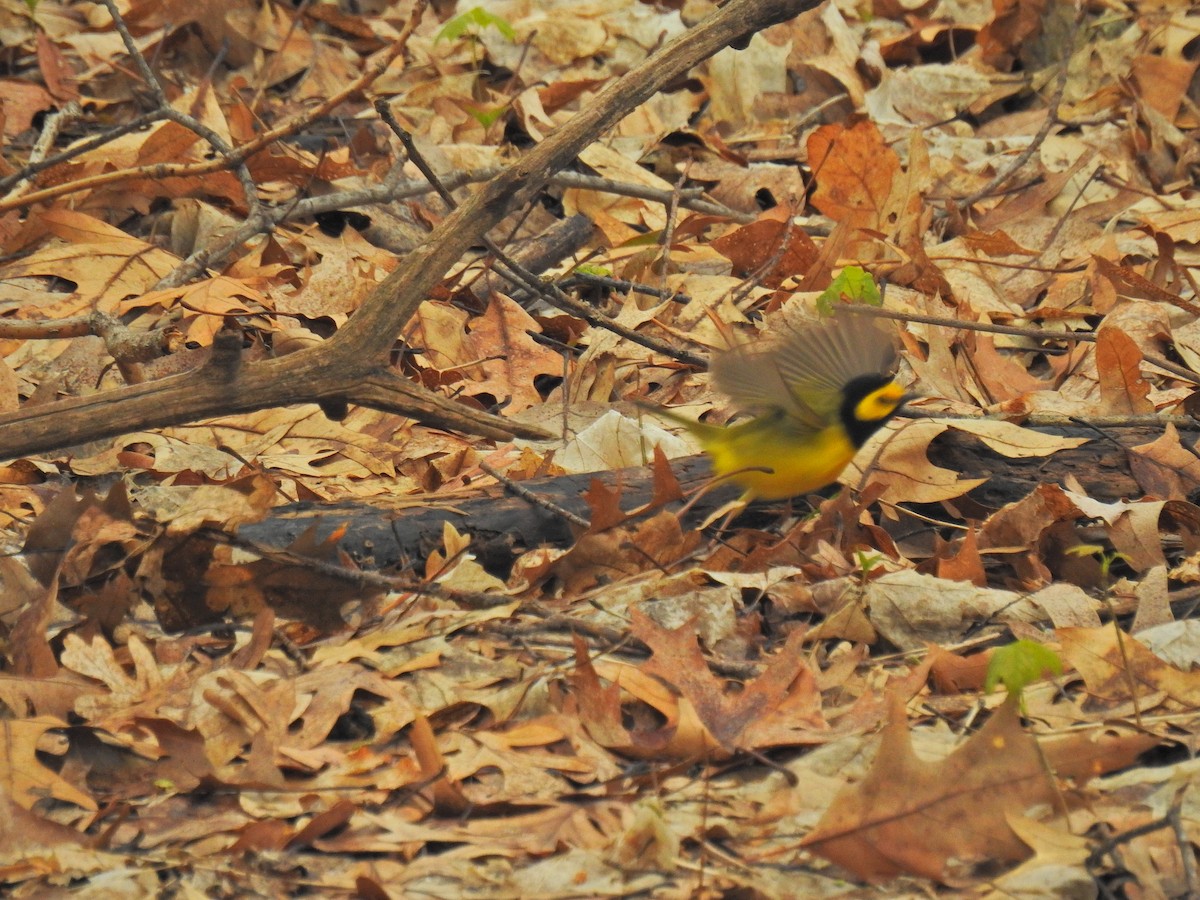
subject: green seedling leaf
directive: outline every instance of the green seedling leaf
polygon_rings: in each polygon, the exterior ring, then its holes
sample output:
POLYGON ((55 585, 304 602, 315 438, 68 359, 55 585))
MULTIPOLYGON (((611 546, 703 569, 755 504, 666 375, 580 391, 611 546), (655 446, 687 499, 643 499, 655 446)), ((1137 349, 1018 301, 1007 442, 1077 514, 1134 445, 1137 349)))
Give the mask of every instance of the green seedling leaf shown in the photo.
POLYGON ((491 108, 479 107, 472 108, 467 110, 470 115, 485 128, 489 127, 501 117, 504 113, 506 108, 504 106, 491 108))
POLYGON ((573 271, 579 274, 607 278, 612 276, 612 270, 606 267, 594 264, 585 264, 578 265, 573 271))
POLYGON ((623 242, 620 246, 625 247, 656 246, 661 243, 663 236, 662 230, 654 230, 636 236, 623 242))
POLYGON ((859 569, 859 576, 861 581, 865 583, 876 566, 884 560, 883 554, 875 553, 869 553, 862 551, 856 551, 856 559, 859 569))
POLYGON ((1100 564, 1102 576, 1106 583, 1111 575, 1113 565, 1119 561, 1128 562, 1128 556, 1117 551, 1107 551, 1103 546, 1094 544, 1080 544, 1066 549, 1067 554, 1078 556, 1094 556, 1100 564))
POLYGON ((1063 671, 1062 662, 1056 653, 1043 645, 1027 640, 1020 640, 996 650, 990 659, 984 685, 985 691, 991 692, 999 684, 1004 684, 1011 696, 1020 694, 1026 686, 1050 675, 1061 675, 1063 671))
POLYGON ((449 20, 435 35, 435 44, 443 40, 457 40, 477 30, 485 30, 489 27, 494 27, 508 40, 515 41, 516 35, 510 23, 505 19, 477 6, 449 20))
POLYGON ((835 304, 839 303, 843 297, 853 302, 878 307, 882 305, 882 297, 871 275, 859 266, 846 266, 817 300, 817 310, 822 315, 832 315, 835 304))

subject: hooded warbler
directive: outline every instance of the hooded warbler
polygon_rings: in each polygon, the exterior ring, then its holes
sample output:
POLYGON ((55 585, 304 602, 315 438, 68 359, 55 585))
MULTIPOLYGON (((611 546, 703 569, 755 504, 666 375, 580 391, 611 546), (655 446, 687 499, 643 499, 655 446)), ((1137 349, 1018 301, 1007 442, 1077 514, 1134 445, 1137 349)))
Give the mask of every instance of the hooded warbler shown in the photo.
POLYGON ((862 317, 843 314, 806 330, 793 330, 768 346, 743 345, 716 355, 709 368, 716 386, 743 411, 754 414, 750 420, 727 427, 693 421, 669 411, 659 410, 694 434, 710 458, 716 478, 730 480, 744 489, 742 501, 783 499, 810 492, 834 482, 869 437, 885 424, 910 397, 893 379, 897 358, 895 339, 862 317))

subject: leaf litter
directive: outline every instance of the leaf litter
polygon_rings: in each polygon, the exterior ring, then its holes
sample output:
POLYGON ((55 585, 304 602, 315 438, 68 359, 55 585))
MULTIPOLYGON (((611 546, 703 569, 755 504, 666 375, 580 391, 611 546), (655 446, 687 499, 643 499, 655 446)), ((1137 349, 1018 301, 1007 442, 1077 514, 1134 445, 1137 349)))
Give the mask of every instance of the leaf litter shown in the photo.
MULTIPOLYGON (((553 276, 586 266, 659 293, 599 291, 591 298, 622 325, 681 349, 716 350, 786 325, 851 264, 886 282, 885 307, 905 319, 905 372, 937 418, 896 423, 844 475, 849 491, 698 533, 671 503, 680 490, 660 457, 650 507, 633 511, 617 486, 594 482, 572 541, 545 547, 530 533, 499 566, 463 516, 380 572, 340 546, 345 528, 294 534, 268 554, 236 533, 290 502, 459 507, 480 489, 503 502, 484 460, 518 482, 549 474, 649 470, 655 443, 671 456, 690 453, 629 401, 661 402, 722 423, 731 412, 700 372, 582 320, 532 304, 475 258, 462 261, 412 319, 397 370, 460 401, 567 428, 561 442, 496 446, 363 408, 336 423, 312 407, 272 410, 168 428, 0 466, 9 560, 4 566, 0 880, 14 897, 70 883, 80 890, 384 896, 924 896, 931 885, 960 896, 1084 895, 1131 877, 1146 897, 1196 891, 1194 602, 1200 529, 1193 429, 1184 421, 1130 435, 1108 423, 1081 434, 1044 427, 1053 417, 1129 417, 1194 411, 1196 218, 1187 205, 1195 167, 1195 17, 1183 6, 1075 7, 1071 5, 827 4, 708 61, 689 82, 652 99, 579 157, 584 171, 636 189, 554 188, 546 210, 506 223, 504 242, 533 238, 561 212, 589 216, 594 234, 553 276), (1041 460, 1047 479, 988 506, 977 473, 938 465, 940 443, 966 434, 1007 460, 1041 460), (989 650, 1020 637, 1058 652, 1067 673, 1005 701, 980 689, 989 650), (1054 469, 1060 455, 1118 443, 1139 492, 1117 503, 1088 496, 1098 472, 1054 469), (728 214, 644 197, 698 186, 728 214), (969 331, 969 324, 1020 326, 1014 334, 969 331)), ((246 215, 240 186, 187 127, 163 121, 53 165, 0 205, 4 318, 35 321, 106 312, 133 330, 165 329, 180 362, 237 315, 260 352, 336 329, 446 208, 421 187, 396 204, 394 231, 362 225, 282 217, 272 235, 181 288, 159 283, 246 215), (169 178, 126 169, 160 163, 186 167, 169 178)), ((594 6, 511 2, 426 10, 400 63, 343 102, 332 145, 272 144, 247 163, 261 200, 278 207, 377 183, 398 158, 368 101, 384 96, 441 170, 485 173, 586 106, 599 88, 711 6, 618 1, 594 6)), ((232 3, 216 14, 135 1, 124 15, 176 93, 170 100, 235 144, 345 88, 397 34, 412 4, 353 15, 321 3, 297 10, 232 3), (229 45, 215 79, 208 50, 229 45)), ((7 2, 6 44, 23 49, 4 121, 7 177, 25 164, 40 103, 79 98, 90 134, 136 115, 141 88, 109 18, 55 2, 7 2)), ((6 404, 118 386, 126 376, 98 340, 3 338, 6 404)))

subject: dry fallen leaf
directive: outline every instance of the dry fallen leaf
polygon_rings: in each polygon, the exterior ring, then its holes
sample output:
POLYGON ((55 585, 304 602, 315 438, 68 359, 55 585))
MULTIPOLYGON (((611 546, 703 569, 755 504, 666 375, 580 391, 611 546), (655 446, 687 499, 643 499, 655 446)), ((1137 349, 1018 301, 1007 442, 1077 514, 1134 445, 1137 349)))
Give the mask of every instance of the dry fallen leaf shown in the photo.
POLYGON ((13 802, 26 809, 30 809, 41 800, 51 798, 74 804, 94 812, 99 807, 90 796, 62 778, 38 758, 44 738, 53 729, 65 729, 68 723, 48 716, 38 716, 19 720, 0 721, 0 787, 13 802))
POLYGON ((595 116, 614 81, 720 8, 739 14, 761 0, 550 4, 528 0, 430 4, 306 5, 117 4, 171 103, 168 112, 108 14, 87 4, 4 5, 4 190, 0 192, 0 409, 34 415, 53 433, 58 401, 168 377, 204 364, 215 329, 242 330, 243 364, 269 370, 295 343, 336 356, 339 333, 387 277, 419 258, 430 277, 395 345, 377 364, 451 400, 544 426, 558 441, 493 443, 364 406, 270 408, 156 427, 0 465, 8 551, 0 568, 0 696, 9 745, 0 880, 8 894, 199 895, 294 892, 343 896, 815 896, 861 893, 796 844, 826 814, 810 843, 874 879, 909 872, 875 893, 993 895, 1068 895, 1127 880, 1148 896, 1184 896, 1192 886, 1175 830, 1146 828, 1174 810, 1186 835, 1198 828, 1187 790, 1197 766, 1162 756, 1195 743, 1197 632, 1182 605, 1200 574, 1195 431, 1182 422, 1114 445, 1049 434, 1030 417, 1192 411, 1200 353, 1191 273, 1200 263, 1200 217, 1192 207, 1196 13, 1184 4, 1083 5, 1028 2, 933 5, 927 0, 824 4, 704 60, 629 111, 545 186, 520 185, 500 199, 534 197, 488 233, 502 251, 588 307, 568 313, 505 276, 506 261, 489 251, 439 256, 451 209, 414 163, 423 156, 460 205, 578 114, 595 116), (648 398, 721 423, 729 411, 694 358, 786 328, 852 265, 878 280, 905 347, 900 379, 948 418, 900 422, 865 448, 833 497, 752 506, 719 531, 695 527, 664 458, 700 452, 630 405, 648 398), (1058 646, 1073 672, 1024 689, 1028 725, 1071 807, 1069 830, 1011 710, 977 694, 985 648, 1014 636, 1058 646), (481 472, 484 461, 531 487, 568 469, 596 479, 572 507, 591 527, 515 534, 487 521, 506 488, 481 472), (938 461, 941 429, 965 430, 989 449, 988 470, 938 461), (865 739, 881 723, 884 683, 911 700, 865 779, 865 739), (654 502, 637 510, 607 475, 628 465, 621 479, 653 479, 654 502), (416 150, 401 154, 370 103, 382 96, 416 150), (1106 603, 1135 611, 1133 637, 1100 626, 1106 603), (239 174, 218 142, 250 151, 239 174), (84 82, 101 91, 76 112, 84 82))
POLYGON ((874 764, 862 783, 845 787, 813 831, 800 843, 859 877, 874 882, 906 873, 942 881, 952 858, 963 864, 985 859, 1022 860, 1031 853, 1009 824, 1009 816, 1022 815, 1037 804, 1054 804, 1058 795, 1033 738, 1022 729, 1015 697, 1001 706, 982 728, 940 762, 921 761, 914 753, 902 699, 893 695, 890 714, 874 764))
MULTIPOLYGON (((869 445, 857 459, 873 459, 871 477, 887 486, 883 498, 895 502, 903 498, 904 502, 935 503, 964 495, 987 480, 983 478, 963 478, 959 473, 933 465, 926 455, 930 442, 949 427, 932 419, 906 423, 897 429, 884 431, 884 441, 876 457, 868 456, 873 445, 869 445)), ((843 479, 850 477, 844 473, 843 479)))
POLYGON ((1130 635, 1116 633, 1112 627, 1059 629, 1058 635, 1064 660, 1074 667, 1084 679, 1090 693, 1096 701, 1111 705, 1132 699, 1144 711, 1154 708, 1167 699, 1175 707, 1194 708, 1200 703, 1200 672, 1182 670, 1159 659, 1138 640, 1130 635))

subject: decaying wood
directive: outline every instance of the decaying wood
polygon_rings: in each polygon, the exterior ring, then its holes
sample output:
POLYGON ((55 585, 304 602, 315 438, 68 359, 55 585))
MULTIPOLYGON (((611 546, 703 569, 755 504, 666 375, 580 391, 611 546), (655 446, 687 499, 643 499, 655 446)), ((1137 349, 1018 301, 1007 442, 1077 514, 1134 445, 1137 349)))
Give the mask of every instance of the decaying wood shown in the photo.
MULTIPOLYGON (((393 513, 359 505, 298 504, 278 510, 270 520, 244 527, 240 533, 258 542, 285 547, 311 527, 322 537, 345 526, 341 546, 366 567, 382 568, 414 566, 442 544, 444 522, 471 536, 471 551, 491 572, 506 573, 518 555, 537 546, 569 546, 579 534, 562 516, 507 493, 502 486, 493 486, 470 498, 456 497, 393 513)), ((928 455, 933 464, 956 471, 964 477, 989 479, 966 496, 974 511, 993 510, 1027 496, 1037 485, 1076 479, 1093 499, 1104 501, 1141 497, 1142 491, 1130 473, 1127 453, 1116 443, 1098 440, 1042 458, 1014 459, 1000 455, 967 433, 946 432, 934 441, 928 455)), ((653 494, 652 473, 648 466, 587 474, 533 479, 520 484, 561 508, 586 518, 591 514, 583 496, 594 480, 621 490, 622 508, 632 510, 650 501, 653 494)), ((709 491, 691 506, 684 519, 685 526, 695 527, 738 493, 731 485, 709 491)), ((672 461, 672 469, 687 495, 706 483, 711 472, 704 456, 672 461)), ((738 522, 739 526, 765 526, 778 519, 779 504, 753 505, 738 522)), ((1157 435, 1149 429, 1119 432, 1125 447, 1152 441, 1157 435)), ((1094 433, 1079 429, 1066 436, 1095 437, 1094 433)), ((947 509, 933 509, 940 518, 947 518, 947 509)), ((951 514, 965 503, 951 502, 951 514)))
POLYGON ((513 436, 544 437, 541 431, 467 408, 412 383, 387 368, 387 356, 403 326, 455 263, 510 212, 530 202, 555 173, 569 165, 582 150, 649 98, 708 57, 770 25, 787 20, 817 5, 817 0, 733 0, 609 85, 585 108, 474 193, 450 215, 370 295, 349 321, 330 340, 287 356, 241 365, 236 357, 241 341, 235 333, 215 348, 211 362, 197 370, 147 383, 32 407, 0 416, 0 457, 11 458, 199 419, 305 402, 320 402, 327 410, 353 403, 410 416, 430 425, 498 439, 513 436))

